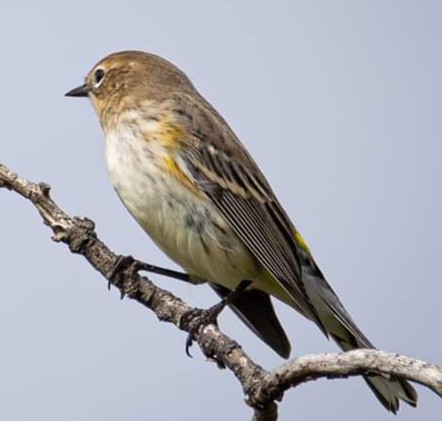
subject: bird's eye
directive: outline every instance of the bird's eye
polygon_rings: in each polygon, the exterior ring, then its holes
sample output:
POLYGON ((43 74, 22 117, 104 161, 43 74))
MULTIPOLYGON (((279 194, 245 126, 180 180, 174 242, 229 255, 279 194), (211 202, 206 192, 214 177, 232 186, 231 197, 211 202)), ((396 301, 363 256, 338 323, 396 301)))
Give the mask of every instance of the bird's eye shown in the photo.
POLYGON ((95 82, 96 87, 100 87, 99 86, 103 80, 105 74, 104 70, 100 68, 101 69, 97 69, 94 74, 95 82))

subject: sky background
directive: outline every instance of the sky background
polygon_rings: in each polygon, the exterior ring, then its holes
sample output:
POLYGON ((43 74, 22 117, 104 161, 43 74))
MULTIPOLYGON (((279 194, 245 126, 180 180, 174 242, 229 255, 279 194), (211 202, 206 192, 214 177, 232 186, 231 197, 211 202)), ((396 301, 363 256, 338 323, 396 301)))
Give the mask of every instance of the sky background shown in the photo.
MULTIPOLYGON (((442 233, 441 58, 442 33, 440 1, 214 1, 16 1, 0 0, 1 89, 0 108, 1 122, 0 161, 29 179, 51 183, 53 197, 66 212, 94 219, 99 236, 117 253, 130 254, 157 265, 173 266, 130 217, 112 189, 105 170, 103 135, 89 101, 62 97, 64 93, 82 82, 89 69, 106 54, 123 49, 140 49, 160 54, 184 69, 204 96, 220 111, 257 160, 287 210, 310 245, 321 268, 360 327, 379 348, 442 364, 442 339, 440 322, 442 233)), ((185 333, 158 321, 150 311, 118 295, 84 260, 53 241, 34 208, 14 193, 0 190, 0 336, 0 419, 11 421, 162 420, 250 420, 251 414, 235 376, 206 362, 195 346, 191 360, 184 353, 185 333)), ((287 392, 280 409, 280 420, 394 420, 377 402, 361 378, 316 381, 287 392)), ((317 328, 287 307, 276 305, 296 355, 337 351, 337 346, 326 341, 317 328)), ((267 369, 274 369, 283 361, 255 337, 228 310, 219 318, 222 330, 243 345, 246 352, 267 369)), ((192 305, 207 308, 217 300, 207 286, 190 286, 155 276, 156 284, 171 290, 192 305)), ((442 400, 417 385, 420 394, 418 410, 403 405, 399 420, 437 420, 442 412, 442 400)))

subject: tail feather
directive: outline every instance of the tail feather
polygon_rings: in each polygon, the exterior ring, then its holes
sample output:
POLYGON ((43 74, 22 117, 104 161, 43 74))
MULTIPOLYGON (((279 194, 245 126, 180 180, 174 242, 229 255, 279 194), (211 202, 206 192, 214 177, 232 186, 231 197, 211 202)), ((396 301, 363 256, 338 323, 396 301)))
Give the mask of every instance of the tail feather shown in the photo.
POLYGON ((378 399, 388 411, 392 411, 395 415, 399 409, 400 401, 401 400, 414 407, 416 407, 418 397, 416 392, 409 382, 402 379, 388 380, 378 376, 366 377, 364 378, 370 388, 378 399))
MULTIPOLYGON (((399 409, 401 400, 414 407, 416 407, 418 398, 417 393, 410 383, 405 380, 396 378, 387 379, 380 376, 364 376, 364 379, 377 398, 387 410, 396 414, 399 409)), ((338 337, 331 335, 331 336, 340 347, 345 351, 360 348, 365 348, 367 347, 355 346, 353 337, 352 345, 338 337)), ((368 348, 375 349, 373 345, 368 348)))
MULTIPOLYGON (((253 332, 283 358, 288 358, 290 354, 291 348, 290 343, 276 315, 269 295, 261 291, 255 289, 251 289, 242 292, 229 306, 253 332)), ((216 284, 209 284, 213 289, 221 298, 225 298, 231 291, 224 287, 216 284)))
MULTIPOLYGON (((343 351, 347 351, 355 349, 365 348, 376 349, 373 345, 357 326, 342 304, 337 296, 329 285, 321 275, 309 273, 308 277, 310 278, 306 283, 309 287, 309 293, 323 323, 330 335, 343 351)), ((416 391, 407 380, 396 378, 387 379, 380 376, 364 376, 365 380, 375 395, 384 407, 389 411, 396 413, 399 408, 401 400, 414 407, 416 406, 418 397, 416 391)))

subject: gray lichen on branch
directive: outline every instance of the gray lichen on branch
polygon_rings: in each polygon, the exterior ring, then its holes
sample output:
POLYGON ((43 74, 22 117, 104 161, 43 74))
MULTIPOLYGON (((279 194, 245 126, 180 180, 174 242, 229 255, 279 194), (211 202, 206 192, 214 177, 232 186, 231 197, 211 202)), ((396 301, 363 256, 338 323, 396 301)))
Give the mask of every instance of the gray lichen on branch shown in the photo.
MULTIPOLYGON (((285 391, 305 382, 321 378, 339 378, 365 374, 375 374, 387 377, 392 376, 399 377, 422 384, 442 397, 442 369, 433 364, 400 355, 375 350, 361 349, 339 354, 327 354, 309 355, 288 361, 272 372, 265 370, 257 364, 244 352, 239 344, 224 334, 214 325, 209 325, 196 332, 195 339, 204 355, 210 360, 215 361, 219 367, 228 368, 238 379, 246 397, 246 401, 254 410, 253 421, 272 421, 278 418, 276 401, 282 400, 285 391)), ((180 329, 190 333, 191 327, 184 316, 194 309, 168 291, 157 287, 147 278, 128 268, 114 277, 109 276, 120 257, 108 248, 97 236, 94 223, 86 218, 71 217, 58 206, 50 197, 50 186, 44 183, 34 183, 27 180, 0 163, 0 188, 6 188, 15 192, 32 202, 39 212, 43 220, 53 231, 53 240, 67 244, 71 252, 81 255, 114 286, 120 290, 121 295, 137 301, 154 312, 159 320, 171 323, 180 329)))

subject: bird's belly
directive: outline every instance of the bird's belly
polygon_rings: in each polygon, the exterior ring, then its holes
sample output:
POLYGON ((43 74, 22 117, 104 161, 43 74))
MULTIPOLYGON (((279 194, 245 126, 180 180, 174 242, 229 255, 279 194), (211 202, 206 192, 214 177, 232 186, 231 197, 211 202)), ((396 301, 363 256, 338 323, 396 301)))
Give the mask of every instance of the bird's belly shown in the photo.
POLYGON ((141 189, 135 200, 124 202, 129 210, 141 226, 159 247, 173 260, 185 269, 188 273, 201 280, 220 284, 232 289, 243 279, 253 279, 258 271, 257 264, 243 244, 222 219, 216 210, 204 204, 200 198, 192 197, 190 192, 179 192, 171 185, 158 189, 153 186, 149 190, 141 189))
POLYGON ((142 159, 134 159, 126 154, 133 155, 134 150, 119 151, 118 158, 110 156, 107 147, 107 160, 109 173, 113 184, 119 196, 129 211, 145 231, 164 252, 196 279, 220 284, 232 290, 243 280, 256 278, 261 270, 260 265, 211 203, 184 186, 175 178, 169 175, 144 153, 137 155, 142 159))

